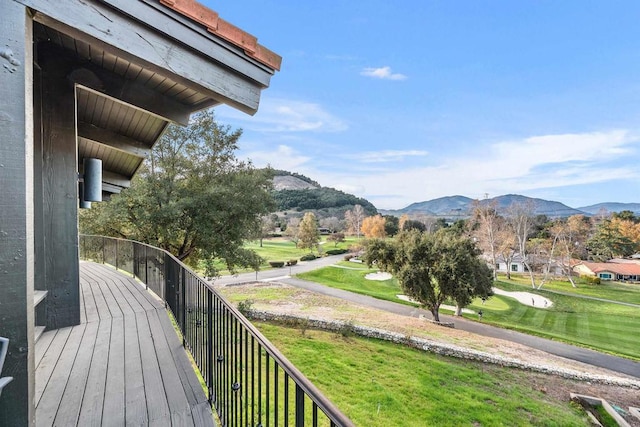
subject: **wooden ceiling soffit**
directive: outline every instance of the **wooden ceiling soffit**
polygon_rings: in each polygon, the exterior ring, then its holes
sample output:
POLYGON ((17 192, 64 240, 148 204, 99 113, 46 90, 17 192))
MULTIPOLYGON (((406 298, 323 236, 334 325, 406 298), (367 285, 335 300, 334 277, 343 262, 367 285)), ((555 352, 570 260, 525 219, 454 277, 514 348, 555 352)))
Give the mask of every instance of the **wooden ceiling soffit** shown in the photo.
MULTIPOLYGON (((103 192, 116 193, 120 193, 121 190, 125 188, 130 188, 131 180, 123 175, 106 170, 102 170, 102 188, 103 192)), ((81 178, 84 172, 82 165, 79 165, 79 175, 81 178)))
POLYGON ((185 126, 189 124, 190 108, 172 98, 155 91, 143 85, 91 64, 83 64, 82 67, 71 72, 68 78, 76 84, 85 89, 108 97, 154 115, 162 119, 185 126))
MULTIPOLYGON (((193 30, 181 25, 176 25, 176 20, 170 19, 167 25, 171 24, 173 40, 168 38, 160 31, 122 14, 100 1, 94 0, 78 0, 62 2, 58 0, 15 0, 34 10, 34 20, 93 46, 162 75, 249 114, 253 114, 257 111, 261 90, 266 85, 247 78, 246 73, 230 68, 221 61, 205 56, 182 44, 174 41, 196 36, 193 30)), ((143 14, 145 22, 153 21, 153 14, 161 14, 161 12, 147 6, 148 16, 143 14)), ((230 57, 235 54, 227 50, 225 56, 230 57)), ((216 43, 208 42, 212 49, 216 43)))
POLYGON ((105 145, 124 152, 144 159, 150 154, 151 149, 143 143, 115 132, 82 122, 78 122, 77 127, 77 131, 78 137, 93 141, 100 144, 105 145))

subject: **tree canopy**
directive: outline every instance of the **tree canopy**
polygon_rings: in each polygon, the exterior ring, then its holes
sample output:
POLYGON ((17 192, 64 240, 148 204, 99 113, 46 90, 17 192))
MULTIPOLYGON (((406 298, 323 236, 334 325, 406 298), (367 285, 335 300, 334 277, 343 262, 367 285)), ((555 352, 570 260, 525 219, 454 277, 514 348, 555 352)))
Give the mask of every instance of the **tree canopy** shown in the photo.
POLYGON ((396 276, 405 294, 420 303, 432 313, 434 320, 439 321, 439 307, 448 298, 454 299, 460 308, 467 305, 477 296, 491 296, 492 275, 490 270, 483 261, 478 258, 479 253, 474 242, 465 237, 442 230, 430 234, 415 230, 402 231, 392 240, 373 239, 367 242, 364 258, 368 265, 376 264, 381 270, 390 272, 396 276))
POLYGON ((357 205, 362 205, 367 214, 372 215, 377 214, 377 209, 370 202, 365 199, 357 197, 329 187, 323 187, 319 188, 314 188, 294 190, 295 189, 287 190, 273 191, 273 196, 277 204, 277 209, 281 211, 292 209, 300 210, 319 209, 346 207, 357 205))
POLYGON ((203 262, 209 276, 215 273, 214 260, 222 261, 231 271, 237 266, 258 268, 260 259, 254 252, 243 248, 243 241, 261 235, 261 217, 272 211, 274 206, 270 193, 272 176, 269 169, 257 170, 249 163, 238 160, 234 154, 242 131, 217 124, 212 111, 203 111, 193 116, 188 127, 170 126, 156 145, 132 182, 131 188, 123 190, 121 194, 112 196, 110 201, 94 205, 93 209, 81 211, 80 226, 83 233, 108 235, 137 240, 163 248, 193 266, 203 262))
POLYGON ((385 220, 379 213, 378 215, 366 217, 362 222, 361 230, 366 238, 382 238, 386 237, 385 224, 385 220))
POLYGON ((315 216, 312 212, 307 212, 299 223, 298 232, 299 242, 297 246, 304 249, 307 248, 313 251, 313 248, 317 246, 320 239, 320 234, 318 228, 318 224, 317 220, 315 216))

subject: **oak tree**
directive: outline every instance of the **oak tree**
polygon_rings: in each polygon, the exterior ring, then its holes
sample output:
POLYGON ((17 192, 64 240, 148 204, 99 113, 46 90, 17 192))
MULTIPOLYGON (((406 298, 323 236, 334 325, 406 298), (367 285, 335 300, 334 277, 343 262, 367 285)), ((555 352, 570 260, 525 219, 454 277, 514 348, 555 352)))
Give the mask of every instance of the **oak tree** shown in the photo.
POLYGON ((458 304, 460 309, 471 302, 474 297, 479 296, 485 297, 491 295, 491 271, 478 256, 479 252, 472 241, 468 238, 441 230, 434 233, 425 233, 417 230, 401 231, 393 240, 372 239, 367 242, 364 260, 369 265, 375 264, 383 271, 389 272, 395 275, 405 294, 417 301, 431 312, 435 321, 439 321, 439 308, 446 299, 451 298, 458 304))
POLYGON ((81 211, 80 224, 83 233, 122 237, 147 243, 166 250, 193 266, 205 267, 207 275, 213 275, 220 262, 233 271, 236 266, 258 268, 261 259, 254 252, 243 248, 244 242, 260 234, 262 216, 272 211, 274 204, 271 197, 271 173, 269 169, 256 170, 251 163, 238 160, 234 155, 242 131, 218 124, 211 110, 194 114, 188 127, 170 125, 151 152, 132 181, 131 187, 112 197, 110 201, 94 205, 93 209, 81 211))

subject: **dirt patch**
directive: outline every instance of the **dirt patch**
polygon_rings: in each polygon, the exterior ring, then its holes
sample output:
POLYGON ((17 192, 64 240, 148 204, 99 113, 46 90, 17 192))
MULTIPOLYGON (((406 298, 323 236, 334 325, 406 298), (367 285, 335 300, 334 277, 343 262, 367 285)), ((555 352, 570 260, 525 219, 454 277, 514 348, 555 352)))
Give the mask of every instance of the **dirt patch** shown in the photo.
MULTIPOLYGON (((255 309, 290 315, 316 318, 326 320, 339 320, 398 333, 432 340, 440 343, 451 344, 535 364, 546 365, 592 374, 623 378, 633 378, 614 372, 557 356, 512 342, 473 334, 468 332, 449 328, 443 328, 419 318, 402 316, 278 283, 261 283, 217 288, 220 292, 232 301, 251 299, 255 309)), ((532 388, 562 401, 569 401, 569 392, 599 396, 626 410, 631 406, 640 406, 637 390, 614 386, 569 380, 556 375, 548 375, 531 372, 530 376, 532 388)), ((493 365, 486 365, 486 369, 504 369, 493 365)), ((632 425, 640 427, 640 423, 633 424, 634 420, 628 420, 632 425)))

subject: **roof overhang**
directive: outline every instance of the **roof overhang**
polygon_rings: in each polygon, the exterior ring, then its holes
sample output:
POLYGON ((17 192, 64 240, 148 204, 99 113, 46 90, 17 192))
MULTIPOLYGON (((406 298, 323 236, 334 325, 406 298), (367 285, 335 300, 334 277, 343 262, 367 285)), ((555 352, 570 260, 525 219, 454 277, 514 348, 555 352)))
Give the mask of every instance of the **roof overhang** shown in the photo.
POLYGON ((271 76, 280 68, 280 57, 258 44, 255 38, 218 18, 216 13, 191 0, 14 0, 30 8, 34 22, 35 60, 37 64, 45 52, 65 57, 69 67, 68 80, 76 86, 78 146, 78 163, 80 167, 85 156, 103 159, 103 189, 108 192, 117 192, 127 186, 144 159, 169 123, 187 124, 191 113, 223 103, 249 114, 257 111, 262 90, 269 86, 271 76))

